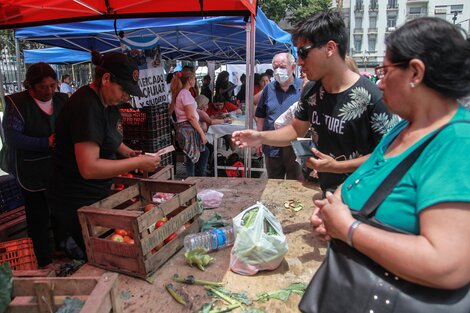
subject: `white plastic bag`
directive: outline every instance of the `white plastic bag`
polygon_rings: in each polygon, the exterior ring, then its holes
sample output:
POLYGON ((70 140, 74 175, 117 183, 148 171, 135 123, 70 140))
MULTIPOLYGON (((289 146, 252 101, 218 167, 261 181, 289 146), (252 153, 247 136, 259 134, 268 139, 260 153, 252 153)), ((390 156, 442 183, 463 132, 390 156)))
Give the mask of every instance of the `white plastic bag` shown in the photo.
POLYGON ((246 209, 233 219, 233 225, 236 236, 235 242, 231 252, 230 265, 231 270, 242 275, 253 275, 262 270, 274 270, 279 266, 288 250, 287 241, 280 223, 272 213, 261 203, 257 201, 257 204, 246 209))
POLYGON ((199 198, 202 202, 203 206, 205 209, 218 208, 220 205, 223 199, 224 194, 215 190, 210 189, 206 189, 201 191, 197 194, 198 200, 199 198))

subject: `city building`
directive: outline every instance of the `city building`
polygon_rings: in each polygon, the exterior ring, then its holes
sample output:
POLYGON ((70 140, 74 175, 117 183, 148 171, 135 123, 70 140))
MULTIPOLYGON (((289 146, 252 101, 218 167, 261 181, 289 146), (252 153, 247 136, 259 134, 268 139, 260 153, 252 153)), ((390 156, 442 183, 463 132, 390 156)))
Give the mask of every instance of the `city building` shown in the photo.
POLYGON ((373 72, 373 68, 382 64, 385 52, 384 39, 398 27, 409 20, 424 16, 433 16, 442 18, 463 28, 465 31, 470 32, 470 2, 461 0, 350 0, 349 7, 343 2, 343 12, 345 16, 345 22, 349 22, 350 41, 349 52, 358 64, 360 71, 373 72))

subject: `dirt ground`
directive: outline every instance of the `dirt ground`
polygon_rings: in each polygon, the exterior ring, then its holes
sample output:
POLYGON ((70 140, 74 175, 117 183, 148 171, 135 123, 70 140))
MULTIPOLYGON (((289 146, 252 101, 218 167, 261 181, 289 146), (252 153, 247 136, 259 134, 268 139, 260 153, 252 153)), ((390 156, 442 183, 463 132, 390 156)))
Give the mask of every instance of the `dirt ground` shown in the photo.
MULTIPOLYGON (((244 276, 230 272, 229 265, 231 247, 210 254, 217 260, 207 268, 205 272, 189 267, 185 262, 182 249, 165 263, 151 278, 155 282, 151 284, 143 280, 120 274, 119 283, 120 297, 123 302, 124 312, 193 312, 199 310, 203 304, 212 300, 201 286, 192 286, 179 284, 171 281, 173 274, 177 273, 181 276, 193 275, 199 279, 223 282, 226 289, 235 292, 246 291, 251 299, 255 298, 257 294, 286 287, 293 282, 301 282, 308 283, 323 259, 326 251, 326 246, 313 237, 309 219, 313 209, 312 197, 320 197, 320 191, 317 185, 305 185, 296 181, 225 178, 191 178, 187 181, 197 182, 198 190, 213 189, 224 193, 224 199, 220 208, 212 210, 206 210, 202 217, 206 219, 215 212, 219 213, 223 218, 232 218, 245 208, 252 205, 259 200, 264 203, 279 220, 287 237, 289 250, 282 263, 276 270, 261 272, 253 276, 244 276), (164 285, 171 282, 188 295, 191 305, 185 307, 179 304, 166 292, 164 285), (295 213, 284 208, 284 202, 291 199, 301 201, 305 209, 295 213)), ((297 306, 301 298, 297 295, 293 294, 286 303, 273 299, 266 302, 255 302, 250 306, 232 312, 241 312, 246 308, 256 307, 270 313, 277 313, 298 312, 297 306)), ((106 271, 86 264, 73 276, 94 276, 100 275, 106 271)))

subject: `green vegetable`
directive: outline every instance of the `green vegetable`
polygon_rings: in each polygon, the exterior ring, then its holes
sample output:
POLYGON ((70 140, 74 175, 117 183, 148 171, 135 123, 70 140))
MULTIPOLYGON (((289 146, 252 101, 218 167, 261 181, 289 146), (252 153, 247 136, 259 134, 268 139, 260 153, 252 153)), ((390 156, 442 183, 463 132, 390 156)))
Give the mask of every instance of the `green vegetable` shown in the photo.
POLYGON ((185 256, 187 263, 191 266, 196 265, 200 270, 205 271, 205 266, 207 266, 211 261, 215 260, 214 258, 208 255, 207 254, 207 250, 206 250, 202 248, 198 248, 187 252, 186 251, 185 256))
POLYGON ((165 287, 169 294, 179 303, 185 306, 187 305, 187 304, 183 296, 179 294, 171 283, 166 285, 165 286, 165 287))
POLYGON ((206 288, 210 286, 205 286, 205 288, 209 290, 209 295, 213 297, 215 296, 220 298, 228 302, 229 303, 233 303, 238 302, 243 304, 248 305, 252 304, 252 301, 248 298, 248 294, 246 292, 234 293, 222 287, 214 287, 206 288), (230 301, 228 300, 226 299, 230 299, 230 301))
POLYGON ((247 309, 240 312, 241 313, 266 313, 263 309, 257 308, 249 308, 247 309))
POLYGON ((243 226, 247 228, 251 226, 254 221, 255 220, 258 213, 259 209, 258 207, 254 207, 254 208, 245 213, 242 218, 243 222, 243 226))
POLYGON ((13 281, 13 276, 11 268, 9 263, 5 262, 0 264, 0 312, 4 312, 7 308, 9 305, 11 301, 11 297, 13 281))
POLYGON ((196 279, 193 275, 190 275, 185 278, 181 278, 178 274, 174 274, 173 279, 174 281, 191 285, 199 285, 218 286, 223 286, 223 284, 219 282, 213 282, 209 281, 201 280, 196 279))
POLYGON ((277 299, 286 302, 291 294, 294 293, 298 294, 302 296, 307 286, 303 283, 293 283, 288 286, 288 287, 281 289, 273 291, 271 291, 259 294, 256 298, 256 301, 259 301, 264 302, 270 299, 277 299))
POLYGON ((56 313, 80 313, 80 312, 83 307, 85 303, 84 301, 78 298, 76 298, 66 297, 62 305, 56 313))
POLYGON ((232 224, 231 222, 224 219, 218 214, 216 213, 214 213, 208 220, 203 222, 201 229, 202 232, 205 231, 215 228, 218 228, 228 226, 232 224))

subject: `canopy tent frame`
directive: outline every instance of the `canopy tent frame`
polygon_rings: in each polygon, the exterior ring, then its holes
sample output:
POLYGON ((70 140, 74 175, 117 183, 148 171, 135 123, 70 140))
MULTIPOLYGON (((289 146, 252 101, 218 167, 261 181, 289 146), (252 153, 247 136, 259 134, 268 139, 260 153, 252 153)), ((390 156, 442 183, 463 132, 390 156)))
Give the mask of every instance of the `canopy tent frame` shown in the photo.
MULTIPOLYGON (((234 32, 232 36, 245 33, 245 39, 228 41, 227 36, 211 36, 205 41, 190 39, 196 34, 202 34, 182 29, 177 26, 172 35, 177 37, 177 44, 173 44, 166 36, 166 32, 156 32, 151 30, 150 32, 161 43, 165 42, 169 44, 161 48, 162 58, 174 59, 177 54, 185 53, 187 58, 193 60, 210 60, 234 62, 245 61, 247 78, 246 89, 247 116, 246 127, 252 129, 253 125, 254 107, 248 104, 253 103, 255 48, 259 48, 260 54, 256 55, 258 60, 263 51, 268 50, 264 55, 265 60, 269 57, 269 63, 274 53, 272 51, 274 43, 283 48, 277 52, 285 51, 293 52, 292 43, 288 34, 279 40, 274 39, 268 35, 267 43, 255 42, 256 31, 262 31, 257 28, 256 15, 264 17, 264 21, 259 24, 264 28, 269 31, 278 26, 273 22, 268 20, 260 10, 256 8, 256 1, 248 0, 226 0, 222 1, 204 0, 211 3, 224 2, 240 2, 245 8, 241 10, 225 11, 223 15, 229 16, 244 16, 244 24, 229 24, 225 18, 208 18, 217 19, 217 23, 212 24, 211 29, 215 27, 222 27, 239 28, 241 32, 234 32), (180 45, 180 40, 186 39, 192 46, 199 47, 199 51, 195 52, 184 45, 180 45), (210 42, 218 49, 208 50, 203 46, 203 42, 210 42), (245 59, 240 52, 243 48, 245 49, 245 59)), ((57 43, 49 43, 50 45, 69 48, 73 47, 88 52, 94 48, 75 42, 82 35, 73 36, 59 33, 51 36, 43 36, 39 35, 35 37, 21 34, 21 30, 15 34, 16 40, 29 40, 43 43, 47 40, 57 39, 57 43)), ((93 36, 82 37, 92 39, 94 43, 101 43, 106 47, 99 50, 105 52, 121 49, 121 39, 115 25, 113 31, 103 32, 93 36)), ((144 17, 151 14, 145 10, 138 14, 116 13, 111 17, 110 12, 105 13, 97 9, 102 16, 86 17, 90 20, 102 18, 113 18, 121 23, 123 18, 130 17, 144 17)), ((172 14, 165 12, 161 14, 153 14, 153 16, 198 16, 199 11, 186 12, 179 11, 172 14)), ((251 166, 251 149, 245 149, 245 172, 250 178, 251 166)), ((144 37, 143 28, 128 29, 125 38, 144 37)), ((201 6, 201 15, 220 15, 216 9, 206 12, 201 6)), ((0 28, 5 28, 8 22, 1 18, 2 8, 0 8, 0 28)), ((67 20, 76 21, 84 20, 84 16, 78 17, 76 16, 67 20)), ((31 21, 28 25, 44 24, 46 21, 31 21)), ((67 19, 51 20, 53 24, 67 19)), ((198 23, 202 23, 209 19, 201 18, 198 23)), ((194 0, 183 0, 194 4, 194 0)), ((19 25, 12 22, 8 25, 19 25)), ((176 58, 184 60, 186 58, 176 58)), ((22 2, 25 0, 16 0, 22 2)))

